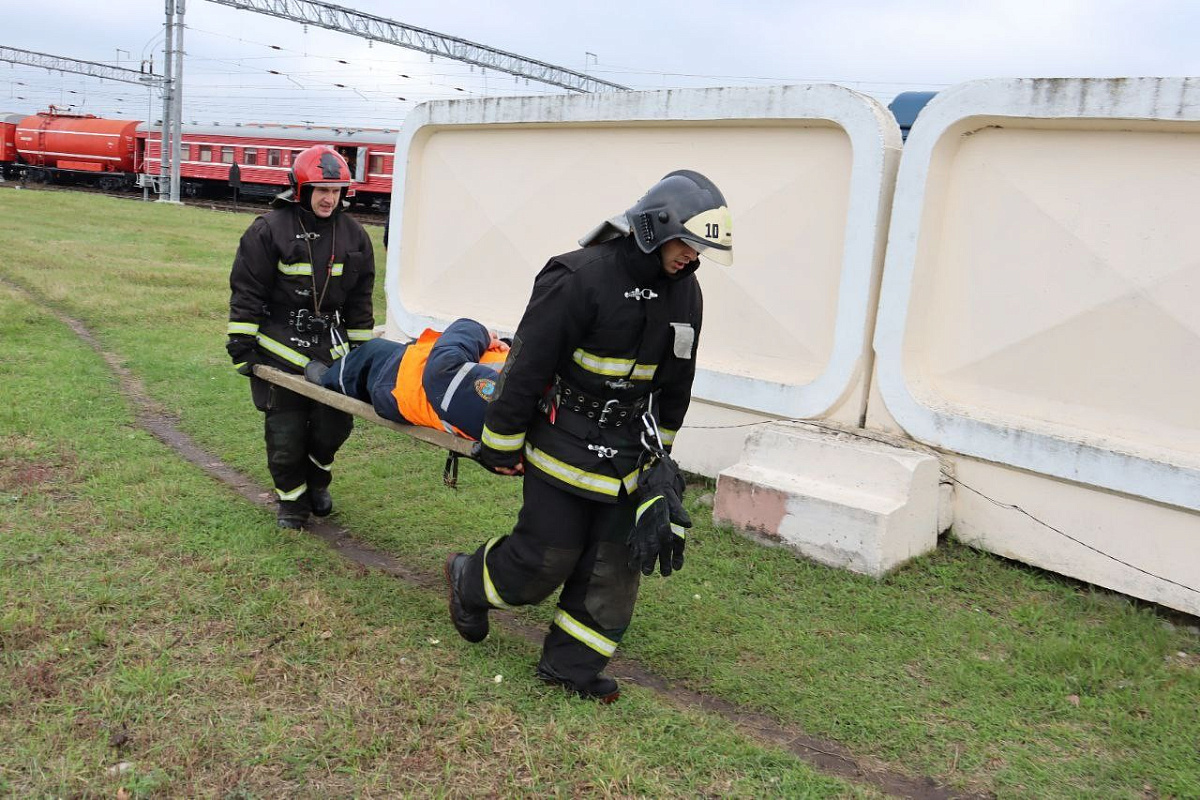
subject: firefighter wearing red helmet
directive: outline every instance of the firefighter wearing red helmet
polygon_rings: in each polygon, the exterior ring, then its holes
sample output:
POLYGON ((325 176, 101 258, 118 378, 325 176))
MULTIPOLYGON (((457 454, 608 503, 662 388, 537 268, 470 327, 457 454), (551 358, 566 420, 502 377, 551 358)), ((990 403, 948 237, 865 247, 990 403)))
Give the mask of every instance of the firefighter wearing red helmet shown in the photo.
POLYGON ((328 366, 373 335, 374 255, 370 238, 360 224, 342 211, 353 180, 347 161, 329 145, 316 145, 303 151, 294 157, 290 175, 292 188, 275 198, 272 210, 256 218, 241 238, 230 276, 231 291, 227 349, 238 372, 249 377, 253 403, 263 414, 268 465, 279 501, 277 519, 280 527, 298 529, 308 521, 309 515, 326 516, 334 509, 329 491, 335 454, 353 430, 351 416, 252 376, 253 364, 261 363, 300 374, 312 360, 328 366))

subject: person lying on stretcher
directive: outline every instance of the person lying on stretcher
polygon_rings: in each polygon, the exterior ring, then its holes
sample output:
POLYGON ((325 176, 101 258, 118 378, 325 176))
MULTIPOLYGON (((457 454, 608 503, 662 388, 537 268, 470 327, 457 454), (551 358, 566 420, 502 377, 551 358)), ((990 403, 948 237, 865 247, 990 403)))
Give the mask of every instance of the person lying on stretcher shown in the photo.
POLYGON ((404 343, 378 338, 369 340, 329 367, 313 360, 306 369, 305 377, 310 382, 371 404, 379 416, 399 423, 423 426, 446 431, 476 441, 481 436, 486 408, 494 392, 496 380, 510 346, 478 321, 457 319, 441 333, 427 328, 415 342, 404 343))

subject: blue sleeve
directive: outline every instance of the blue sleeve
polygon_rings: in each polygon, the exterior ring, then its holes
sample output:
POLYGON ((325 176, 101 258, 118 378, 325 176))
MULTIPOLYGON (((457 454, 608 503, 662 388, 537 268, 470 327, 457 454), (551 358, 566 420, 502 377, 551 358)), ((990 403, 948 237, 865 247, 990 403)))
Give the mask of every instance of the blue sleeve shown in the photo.
POLYGON ((458 319, 445 330, 431 349, 422 377, 423 386, 428 400, 434 407, 438 407, 448 387, 465 364, 473 364, 479 362, 491 341, 490 331, 480 323, 469 319, 458 319))

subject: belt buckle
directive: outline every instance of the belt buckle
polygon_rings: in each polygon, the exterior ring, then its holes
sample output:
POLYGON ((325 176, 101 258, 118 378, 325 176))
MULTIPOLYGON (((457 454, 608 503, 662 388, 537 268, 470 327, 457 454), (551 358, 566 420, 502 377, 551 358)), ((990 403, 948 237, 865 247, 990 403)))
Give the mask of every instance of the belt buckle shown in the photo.
POLYGON ((615 397, 605 402, 604 406, 601 410, 597 423, 597 426, 604 427, 606 423, 608 415, 613 406, 617 405, 620 403, 615 397))

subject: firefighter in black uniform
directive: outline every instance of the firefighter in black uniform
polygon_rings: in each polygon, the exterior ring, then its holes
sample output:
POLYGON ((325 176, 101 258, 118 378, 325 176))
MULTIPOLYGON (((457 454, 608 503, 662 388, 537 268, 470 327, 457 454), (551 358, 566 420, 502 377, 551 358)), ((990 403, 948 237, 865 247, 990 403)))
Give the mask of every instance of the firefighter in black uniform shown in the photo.
POLYGON ((682 566, 685 528, 691 524, 680 503, 684 482, 667 453, 689 407, 702 314, 702 294, 695 274, 700 253, 724 265, 732 261, 732 234, 728 207, 719 189, 700 173, 681 169, 666 176, 622 216, 608 220, 580 241, 584 248, 552 258, 538 275, 488 410, 478 458, 495 472, 524 475, 523 506, 511 534, 490 539, 472 555, 452 554, 445 563, 451 618, 458 632, 472 643, 488 635, 487 609, 539 603, 563 585, 536 676, 587 698, 610 702, 620 694, 616 681, 602 674, 631 620, 641 574, 651 574, 657 560, 664 575, 682 566))
POLYGON ((298 529, 306 523, 310 514, 328 516, 334 506, 328 489, 334 455, 352 431, 352 417, 253 376, 253 364, 262 363, 300 374, 311 360, 330 364, 373 335, 374 258, 371 241, 361 225, 342 211, 352 179, 348 164, 332 147, 321 145, 302 150, 294 159, 290 174, 292 189, 273 200, 273 210, 255 219, 240 240, 230 277, 231 293, 227 348, 237 370, 250 378, 253 403, 265 416, 265 436, 268 464, 279 501, 277 520, 280 527, 298 529))

